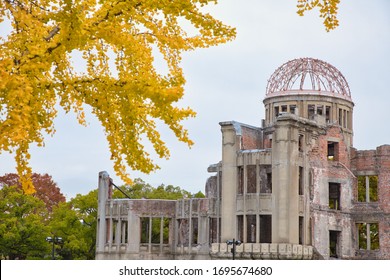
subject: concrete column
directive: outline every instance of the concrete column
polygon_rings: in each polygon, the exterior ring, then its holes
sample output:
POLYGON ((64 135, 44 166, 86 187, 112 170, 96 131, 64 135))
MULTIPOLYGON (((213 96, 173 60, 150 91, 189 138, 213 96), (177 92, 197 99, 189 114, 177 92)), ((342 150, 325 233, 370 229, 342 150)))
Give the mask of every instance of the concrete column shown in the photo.
POLYGON ((299 206, 298 183, 299 174, 298 161, 299 156, 298 145, 298 127, 294 126, 293 120, 279 120, 275 126, 272 156, 272 175, 273 197, 274 209, 272 215, 272 243, 291 243, 298 244, 299 240, 299 206))
POLYGON ((152 216, 149 216, 149 226, 148 231, 149 229, 148 233, 149 237, 148 235, 148 252, 151 253, 152 249, 152 216))
POLYGON ((139 217, 134 214, 130 212, 129 211, 128 218, 128 222, 127 226, 128 234, 128 241, 129 247, 128 245, 128 250, 133 253, 138 253, 139 251, 141 235, 141 228, 140 217, 139 217))
POLYGON ((259 214, 256 214, 256 243, 260 243, 260 218, 259 214))
POLYGON ((371 239, 370 228, 370 224, 368 223, 366 223, 366 236, 367 248, 365 249, 370 250, 371 250, 371 239))
POLYGON ((304 113, 303 106, 303 101, 297 101, 297 105, 295 114, 298 116, 303 117, 303 111, 304 113))
POLYGON ((332 123, 335 123, 335 121, 337 125, 338 123, 338 107, 336 103, 334 101, 332 104, 332 120, 331 118, 332 123))
POLYGON ((175 253, 178 252, 177 247, 178 247, 179 233, 178 229, 179 227, 179 223, 177 218, 176 216, 173 220, 172 218, 172 222, 174 225, 174 239, 172 243, 173 248, 172 251, 173 252, 175 253))
POLYGON ((126 221, 121 220, 121 242, 119 242, 123 244, 127 243, 126 236, 127 225, 126 221))
POLYGON ((188 246, 188 251, 190 254, 191 250, 193 241, 192 239, 193 235, 192 233, 193 231, 192 218, 192 199, 190 199, 189 202, 189 211, 188 228, 189 232, 188 233, 188 241, 189 239, 188 246))
POLYGON ((256 161, 256 190, 257 200, 256 219, 256 238, 255 242, 258 243, 260 243, 260 221, 259 217, 260 207, 260 161, 258 158, 256 161))
POLYGON ((302 107, 302 110, 300 114, 301 117, 308 118, 308 104, 306 100, 304 102, 302 99, 301 103, 302 107))
MULTIPOLYGON (((176 241, 177 243, 176 234, 176 227, 175 225, 176 217, 174 217, 169 219, 169 232, 168 243, 170 247, 171 252, 174 253, 176 252, 176 241)), ((177 210, 177 207, 176 208, 177 210)))
POLYGON ((121 242, 121 219, 118 219, 116 224, 115 235, 115 243, 119 245, 121 242))
POLYGON ((160 253, 164 252, 163 251, 163 246, 164 240, 163 236, 164 230, 164 217, 162 216, 160 220, 160 253))
POLYGON ((217 243, 219 243, 221 242, 220 237, 220 214, 221 202, 220 191, 221 181, 222 179, 220 175, 221 175, 221 166, 218 167, 217 184, 217 196, 216 205, 217 229, 217 243))
POLYGON ((97 229, 96 250, 97 253, 104 252, 104 248, 107 237, 107 233, 106 212, 106 203, 109 197, 110 189, 110 181, 109 174, 105 171, 101 171, 103 172, 99 172, 98 187, 98 225, 97 229))
POLYGON ((108 240, 109 246, 111 246, 113 242, 112 242, 114 238, 113 237, 113 220, 111 215, 110 218, 109 217, 107 226, 108 232, 108 240))
POLYGON ((247 217, 246 219, 247 212, 246 205, 247 195, 247 191, 248 183, 247 185, 248 180, 247 169, 247 164, 248 158, 247 154, 244 154, 243 157, 243 202, 243 230, 242 228, 243 236, 243 240, 240 240, 244 243, 247 243, 247 217))
POLYGON ((220 123, 222 134, 222 186, 221 209, 221 244, 232 238, 237 238, 236 204, 237 182, 237 174, 236 153, 240 146, 240 133, 237 133, 236 128, 240 129, 238 124, 234 122, 226 122, 220 123))
POLYGON ((209 220, 207 216, 198 216, 198 244, 202 245, 201 246, 201 251, 203 252, 207 252, 209 249, 208 243, 209 237, 209 231, 208 222, 209 220))

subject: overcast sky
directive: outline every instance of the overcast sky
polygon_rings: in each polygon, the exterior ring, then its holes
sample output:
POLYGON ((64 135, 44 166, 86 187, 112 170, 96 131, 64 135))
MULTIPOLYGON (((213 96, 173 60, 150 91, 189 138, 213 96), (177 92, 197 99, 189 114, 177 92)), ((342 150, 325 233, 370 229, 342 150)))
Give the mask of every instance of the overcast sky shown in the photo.
MULTIPOLYGON (((197 117, 184 123, 189 130, 191 138, 196 142, 190 150, 185 144, 178 142, 166 128, 162 127, 162 135, 171 151, 171 157, 168 161, 156 159, 162 169, 150 175, 133 172, 132 178, 139 177, 154 186, 162 184, 179 186, 191 192, 203 191, 207 178, 213 174, 207 173, 207 166, 221 161, 221 135, 219 122, 233 120, 259 127, 264 116, 263 100, 268 79, 277 68, 289 60, 302 57, 311 57, 323 60, 338 68, 348 81, 354 103, 354 145, 358 150, 374 149, 378 146, 390 143, 389 109, 390 105, 390 0, 341 0, 339 14, 340 26, 334 31, 326 32, 317 11, 312 11, 301 17, 296 14, 296 0, 220 0, 218 5, 209 10, 215 17, 236 28, 238 34, 236 40, 221 46, 199 50, 185 54, 182 65, 187 79, 186 96, 180 103, 184 107, 191 106, 197 113, 197 117)), ((98 171, 107 171, 118 185, 123 183, 115 174, 110 161, 108 148, 102 128, 92 115, 87 116, 88 127, 80 126, 72 113, 66 115, 60 110, 55 124, 57 132, 53 138, 46 139, 44 148, 33 148, 31 163, 34 172, 50 174, 69 200, 78 193, 85 194, 97 187, 98 171)), ((15 172, 15 165, 12 154, 0 154, 0 174, 15 172)))

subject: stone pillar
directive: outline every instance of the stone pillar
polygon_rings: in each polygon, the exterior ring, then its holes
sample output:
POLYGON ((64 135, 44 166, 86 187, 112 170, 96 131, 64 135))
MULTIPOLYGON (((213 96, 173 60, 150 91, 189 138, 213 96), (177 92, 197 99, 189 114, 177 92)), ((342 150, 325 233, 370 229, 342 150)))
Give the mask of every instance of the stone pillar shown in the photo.
POLYGON ((128 251, 132 253, 139 253, 140 242, 141 236, 141 228, 140 217, 129 211, 128 214, 128 226, 127 224, 128 230, 128 251))
MULTIPOLYGON (((115 243, 118 245, 120 245, 121 241, 121 220, 120 218, 116 221, 115 238, 115 243)), ((120 207, 118 210, 119 213, 120 209, 120 207)))
POLYGON ((96 256, 98 259, 98 253, 103 253, 105 245, 107 238, 107 234, 106 211, 106 203, 110 196, 111 191, 110 190, 110 179, 109 174, 105 171, 101 171, 103 172, 99 172, 98 191, 98 225, 97 229, 96 250, 96 256))
POLYGON ((208 244, 209 236, 208 227, 208 223, 209 219, 208 218, 206 215, 199 215, 198 218, 198 244, 202 245, 201 246, 201 252, 208 252, 209 248, 208 244))
POLYGON ((298 160, 299 156, 298 139, 298 128, 295 124, 295 121, 290 119, 283 119, 279 118, 275 126, 275 130, 273 138, 272 157, 272 192, 274 208, 272 215, 272 243, 291 243, 298 244, 299 240, 299 200, 298 187, 299 169, 298 160))
POLYGON ((239 124, 232 122, 225 122, 221 123, 220 122, 222 134, 222 185, 221 208, 221 238, 220 242, 223 243, 233 238, 237 238, 236 204, 237 182, 237 174, 236 153, 240 146, 240 138, 241 134, 239 130, 239 124))

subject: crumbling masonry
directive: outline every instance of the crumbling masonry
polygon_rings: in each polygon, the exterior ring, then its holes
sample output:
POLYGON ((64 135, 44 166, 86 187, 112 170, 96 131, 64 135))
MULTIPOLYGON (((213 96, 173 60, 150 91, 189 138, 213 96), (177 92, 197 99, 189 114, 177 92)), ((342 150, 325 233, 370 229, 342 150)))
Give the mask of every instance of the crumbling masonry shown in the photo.
POLYGON ((236 247, 236 259, 390 259, 390 145, 384 145, 368 151, 358 151, 353 146, 353 103, 348 85, 344 77, 335 67, 316 59, 304 58, 290 61, 279 67, 269 79, 264 100, 265 116, 260 128, 232 121, 220 123, 222 134, 222 160, 207 169, 215 175, 206 180, 205 199, 154 200, 112 199, 110 179, 106 172, 99 173, 99 202, 96 259, 232 259, 231 246, 225 241, 234 239, 242 241, 242 245, 236 247))

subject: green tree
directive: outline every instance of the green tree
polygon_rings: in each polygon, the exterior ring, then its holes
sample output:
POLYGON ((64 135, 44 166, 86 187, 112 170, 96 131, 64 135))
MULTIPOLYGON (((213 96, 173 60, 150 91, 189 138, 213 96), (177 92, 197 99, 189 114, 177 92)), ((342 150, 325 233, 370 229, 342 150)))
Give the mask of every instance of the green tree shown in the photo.
POLYGON ((50 235, 47 224, 47 210, 43 201, 33 196, 24 194, 20 187, 3 185, 0 190, 0 256, 9 259, 43 259, 50 255, 50 247, 45 238, 50 235))
POLYGON ((126 195, 133 199, 142 199, 140 198, 149 199, 164 199, 175 200, 183 198, 192 198, 190 197, 202 198, 206 196, 200 191, 194 195, 178 186, 168 185, 166 186, 162 184, 156 188, 145 182, 139 178, 135 178, 133 185, 125 185, 117 187, 122 191, 114 189, 113 194, 113 198, 126 198, 126 195), (126 194, 124 196, 123 192, 126 194))
MULTIPOLYGON (((130 186, 128 185, 119 186, 120 189, 132 199, 136 199, 149 198, 150 194, 153 192, 154 188, 149 184, 145 182, 141 179, 139 178, 135 178, 133 182, 130 186)), ((121 192, 116 189, 114 189, 113 194, 113 198, 126 198, 126 196, 121 192)))
POLYGON ((191 193, 177 186, 170 185, 164 186, 166 185, 162 184, 161 185, 154 189, 152 193, 150 194, 148 198, 153 199, 162 199, 175 200, 183 198, 188 198, 192 197, 191 193))
POLYGON ((62 237, 63 241, 61 248, 58 252, 59 257, 63 259, 95 259, 96 230, 97 216, 97 190, 94 190, 85 195, 77 194, 75 198, 66 203, 62 203, 57 207, 54 208, 52 218, 50 222, 50 227, 52 235, 62 237))
POLYGON ((200 191, 199 191, 192 196, 195 198, 205 198, 205 195, 200 191))
POLYGON ((0 151, 14 152, 19 176, 25 193, 34 193, 34 187, 31 182, 32 169, 29 164, 29 148, 31 144, 44 145, 44 134, 53 135, 55 130, 53 121, 57 113, 56 107, 58 103, 66 112, 75 111, 80 123, 85 125, 83 106, 88 105, 101 123, 105 131, 116 173, 126 182, 130 183, 128 168, 148 173, 158 168, 144 148, 144 139, 151 142, 157 155, 163 158, 169 158, 169 152, 156 127, 156 121, 166 124, 181 142, 193 145, 181 123, 185 119, 196 115, 192 109, 178 107, 177 102, 183 97, 185 80, 180 64, 183 52, 217 45, 235 38, 235 29, 230 28, 203 11, 202 7, 218 1, 212 0, 150 0, 146 1, 102 0, 2 0, 0 4, 0 23, 8 23, 11 31, 5 36, 0 34, 0 151), (81 53, 87 70, 75 70, 72 58, 75 53, 81 53), (160 53, 165 62, 167 71, 159 73, 155 66, 154 53, 160 53))

